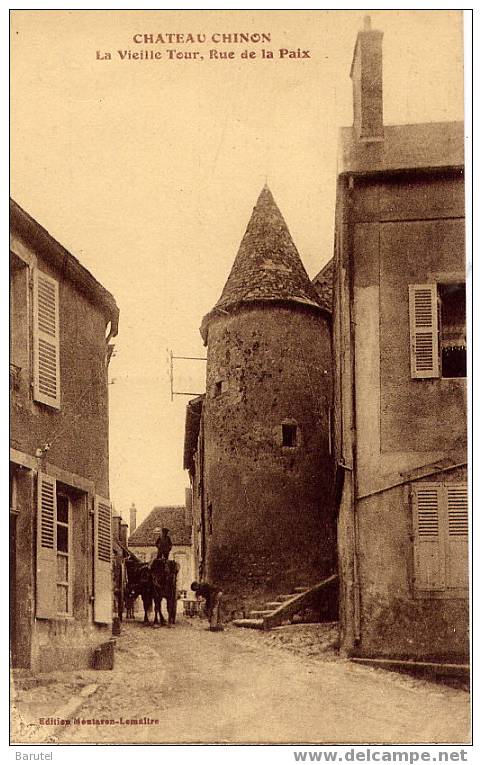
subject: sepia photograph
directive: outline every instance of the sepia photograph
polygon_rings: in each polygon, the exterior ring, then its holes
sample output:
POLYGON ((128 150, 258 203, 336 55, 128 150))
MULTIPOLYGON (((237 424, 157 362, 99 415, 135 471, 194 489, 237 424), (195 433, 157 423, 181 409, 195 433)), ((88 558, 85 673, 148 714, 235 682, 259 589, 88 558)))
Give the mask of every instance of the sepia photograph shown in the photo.
POLYGON ((471 13, 458 10, 208 10, 10 9, 10 416, 9 509, 10 745, 227 745, 351 746, 448 745, 472 745, 467 386, 467 280, 464 98, 464 40, 471 36, 471 13))

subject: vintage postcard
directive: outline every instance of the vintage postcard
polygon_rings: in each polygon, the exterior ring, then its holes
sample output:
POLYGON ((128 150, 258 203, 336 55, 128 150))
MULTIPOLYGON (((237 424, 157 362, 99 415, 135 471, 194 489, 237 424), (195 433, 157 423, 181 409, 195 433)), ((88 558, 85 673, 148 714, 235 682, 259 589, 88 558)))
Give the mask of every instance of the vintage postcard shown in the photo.
POLYGON ((471 741, 470 680, 466 278, 464 175, 464 13, 456 10, 44 10, 11 10, 10 389, 10 578, 11 740, 12 744, 276 744, 334 746, 454 745, 462 762, 471 741))

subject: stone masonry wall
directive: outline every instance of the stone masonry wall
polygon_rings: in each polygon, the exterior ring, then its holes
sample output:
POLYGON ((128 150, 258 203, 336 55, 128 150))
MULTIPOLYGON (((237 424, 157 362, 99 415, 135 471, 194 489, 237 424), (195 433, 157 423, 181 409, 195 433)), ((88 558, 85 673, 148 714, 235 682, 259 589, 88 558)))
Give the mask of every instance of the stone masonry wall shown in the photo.
POLYGON ((328 410, 331 403, 331 356, 329 327, 326 319, 318 314, 296 308, 260 304, 211 321, 209 329, 206 403, 204 410, 207 547, 207 576, 223 586, 228 603, 237 607, 261 593, 279 593, 287 587, 318 581, 334 568, 335 537, 331 498, 332 463, 328 450, 328 410), (297 444, 293 447, 282 445, 282 423, 297 425, 297 444))

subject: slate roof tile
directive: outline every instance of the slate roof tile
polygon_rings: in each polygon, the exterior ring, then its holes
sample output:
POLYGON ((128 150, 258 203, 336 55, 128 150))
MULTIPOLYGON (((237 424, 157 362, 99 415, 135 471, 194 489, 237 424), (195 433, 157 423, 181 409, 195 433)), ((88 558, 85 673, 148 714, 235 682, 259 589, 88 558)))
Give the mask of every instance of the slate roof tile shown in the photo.
POLYGON ((318 295, 307 274, 283 217, 268 187, 266 185, 259 196, 230 273, 221 295, 212 311, 204 317, 201 329, 201 333, 206 341, 208 322, 217 309, 225 310, 252 301, 288 301, 320 308, 318 295))
POLYGON ((332 309, 333 287, 333 259, 331 259, 320 271, 313 279, 312 283, 318 294, 320 304, 328 311, 331 313, 332 309))
POLYGON ((130 536, 128 540, 129 547, 146 546, 153 546, 161 532, 163 527, 169 528, 170 536, 173 545, 191 545, 191 525, 185 523, 185 516, 186 512, 184 506, 167 506, 165 507, 155 507, 147 517, 135 530, 130 536))

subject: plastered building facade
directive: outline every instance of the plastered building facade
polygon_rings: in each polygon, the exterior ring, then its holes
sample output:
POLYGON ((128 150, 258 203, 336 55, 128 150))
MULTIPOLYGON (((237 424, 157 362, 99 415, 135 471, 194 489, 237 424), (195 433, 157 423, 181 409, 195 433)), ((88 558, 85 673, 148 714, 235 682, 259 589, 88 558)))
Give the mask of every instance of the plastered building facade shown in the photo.
POLYGON ((335 445, 337 465, 338 547, 339 551, 341 647, 345 652, 365 656, 462 660, 468 657, 468 549, 464 207, 464 136, 462 123, 383 126, 381 33, 367 27, 358 35, 351 74, 354 92, 354 126, 341 131, 336 213, 333 314, 335 445))
POLYGON ((107 638, 112 617, 112 550, 108 471, 108 396, 107 369, 112 347, 111 340, 117 333, 119 311, 113 298, 91 274, 15 202, 11 202, 10 394, 11 398, 10 467, 10 545, 11 645, 13 665, 40 670, 89 666, 93 647, 107 638))

